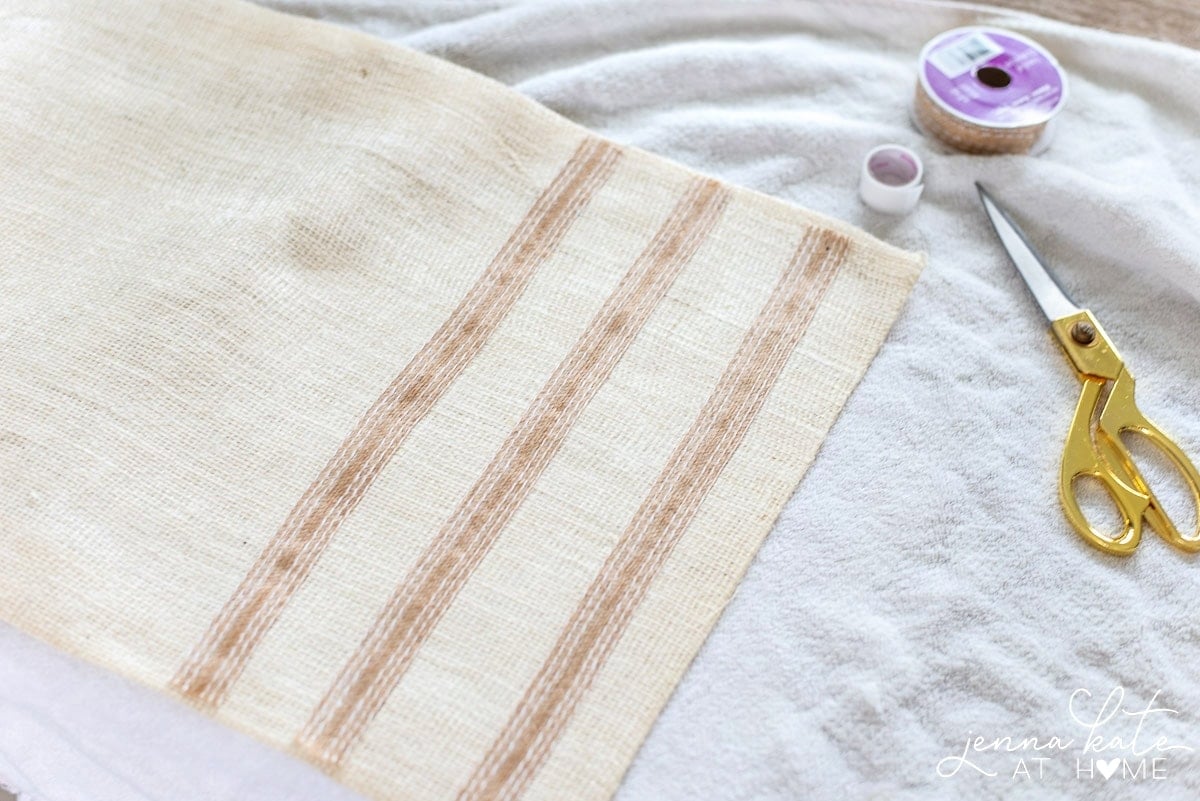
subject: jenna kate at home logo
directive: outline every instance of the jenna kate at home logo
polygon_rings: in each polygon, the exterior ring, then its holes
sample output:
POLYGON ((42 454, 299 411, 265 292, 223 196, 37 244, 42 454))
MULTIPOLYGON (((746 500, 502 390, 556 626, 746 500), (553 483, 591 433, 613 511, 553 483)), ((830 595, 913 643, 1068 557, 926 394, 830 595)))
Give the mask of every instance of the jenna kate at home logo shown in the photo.
POLYGON ((1156 733, 1166 719, 1180 714, 1160 701, 1161 691, 1156 692, 1145 705, 1128 701, 1123 687, 1117 686, 1102 699, 1086 689, 1076 689, 1068 699, 1067 710, 1071 725, 1065 733, 1046 736, 989 736, 969 732, 962 749, 940 760, 936 767, 938 776, 946 779, 966 773, 1001 779, 1035 781, 1066 772, 1074 779, 1100 781, 1162 781, 1170 775, 1172 758, 1195 751, 1191 746, 1156 733))

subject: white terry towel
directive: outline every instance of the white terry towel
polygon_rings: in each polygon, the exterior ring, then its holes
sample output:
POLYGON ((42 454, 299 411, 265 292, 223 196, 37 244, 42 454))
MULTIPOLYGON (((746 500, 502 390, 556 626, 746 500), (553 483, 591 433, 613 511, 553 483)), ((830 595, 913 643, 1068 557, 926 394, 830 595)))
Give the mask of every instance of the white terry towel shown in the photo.
MULTIPOLYGON (((1151 699, 1178 712, 1149 718, 1142 737, 1200 748, 1200 623, 1195 612, 1200 566, 1149 535, 1135 557, 1122 561, 1093 551, 1067 528, 1056 497, 1057 464, 1079 387, 981 213, 972 183, 979 178, 1021 218, 1072 298, 1095 311, 1138 379, 1141 408, 1200 459, 1200 224, 1200 54, 1183 48, 983 8, 893 0, 641 3, 629 0, 531 4, 276 0, 274 6, 351 25, 490 74, 590 128, 724 178, 848 220, 902 247, 927 250, 931 259, 907 309, 627 776, 618 799, 964 798, 1191 799, 1200 794, 1200 759, 1182 750, 1166 752, 1163 780, 1075 775, 1084 730, 1069 714, 1068 699, 1080 687, 1093 694, 1076 708, 1094 713, 1112 688, 1124 687, 1126 710, 1141 710, 1151 699), (906 120, 920 45, 941 30, 978 21, 1026 32, 1053 51, 1071 76, 1071 96, 1052 149, 1038 158, 964 156, 921 138, 906 120), (864 210, 853 191, 861 157, 870 147, 890 140, 916 147, 926 159, 927 189, 917 213, 899 220, 864 210), (937 764, 961 751, 968 735, 1075 738, 1076 748, 1053 756, 1040 778, 1012 778, 1017 755, 982 753, 974 761, 996 777, 968 769, 942 779, 937 764)), ((115 790, 89 798, 236 798, 250 781, 259 792, 298 798, 332 797, 328 783, 303 787, 306 770, 237 740, 224 740, 180 709, 121 689, 110 707, 55 703, 73 670, 24 639, 5 632, 6 712, 55 709, 78 739, 105 744, 92 764, 79 759, 73 737, 45 726, 29 726, 38 742, 0 725, 0 753, 41 754, 19 764, 31 779, 50 754, 73 755, 77 787, 106 787, 103 777, 130 771, 163 753, 157 738, 137 734, 148 718, 172 732, 201 731, 210 749, 157 770, 175 771, 139 796, 115 790)), ((1133 730, 1120 716, 1101 732, 1128 739, 1133 730)), ((54 798, 84 797, 68 783, 54 798)))

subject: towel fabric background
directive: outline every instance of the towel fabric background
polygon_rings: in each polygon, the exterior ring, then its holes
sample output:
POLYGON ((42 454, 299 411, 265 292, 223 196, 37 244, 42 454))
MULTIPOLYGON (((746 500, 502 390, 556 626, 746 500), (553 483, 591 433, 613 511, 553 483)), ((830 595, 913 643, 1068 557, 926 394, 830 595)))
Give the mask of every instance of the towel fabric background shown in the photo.
MULTIPOLYGON (((1067 714, 1067 697, 1079 687, 1100 695, 1120 684, 1136 709, 1156 693, 1180 714, 1157 721, 1152 733, 1200 748, 1200 626, 1194 613, 1198 566, 1149 535, 1133 559, 1119 561, 1092 551, 1065 527, 1053 481, 1078 386, 977 208, 972 181, 980 178, 1019 213, 1070 294, 1097 313, 1139 380, 1139 403, 1194 456, 1200 453, 1200 367, 1192 341, 1200 319, 1200 57, 1182 48, 983 9, 919 3, 589 3, 574 7, 332 1, 281 5, 351 25, 445 57, 497 78, 590 128, 725 178, 862 225, 890 242, 931 254, 906 311, 640 752, 618 794, 619 799, 882 798, 1190 799, 1200 793, 1200 764, 1175 751, 1165 781, 1077 780, 1062 760, 1037 784, 967 772, 946 780, 935 773, 938 760, 960 751, 967 735, 1081 736, 1067 714), (915 53, 930 35, 978 20, 1026 31, 1054 51, 1072 77, 1072 95, 1054 146, 1038 159, 972 157, 949 153, 913 132, 905 119, 915 53), (891 139, 914 145, 926 156, 929 185, 915 215, 898 221, 866 212, 853 194, 859 159, 871 146, 891 139)), ((9 631, 5 634, 4 717, 26 724, 1 728, 4 765, 50 798, 116 798, 230 798, 266 788, 297 798, 337 797, 338 791, 310 774, 162 701, 72 663, 9 631), (140 735, 149 719, 167 742, 140 735), (74 786, 53 765, 71 764, 74 786)), ((984 766, 1013 765, 984 755, 984 766)))

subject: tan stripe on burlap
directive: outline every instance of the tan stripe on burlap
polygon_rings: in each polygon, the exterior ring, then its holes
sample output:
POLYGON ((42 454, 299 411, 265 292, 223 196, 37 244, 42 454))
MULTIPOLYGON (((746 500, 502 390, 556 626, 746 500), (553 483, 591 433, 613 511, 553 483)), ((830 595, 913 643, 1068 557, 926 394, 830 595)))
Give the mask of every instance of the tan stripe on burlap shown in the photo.
POLYGON ((728 191, 709 179, 695 180, 608 298, 575 345, 543 387, 479 479, 387 602, 361 645, 330 688, 297 738, 296 747, 312 760, 328 768, 335 768, 388 698, 429 635, 560 448, 580 414, 606 380, 681 271, 716 224, 728 200, 728 191))
POLYGON ((582 696, 616 644, 655 576, 694 518, 704 498, 744 438, 789 357, 803 335, 847 251, 848 242, 841 234, 815 229, 803 239, 792 260, 687 434, 681 441, 575 611, 550 654, 497 739, 459 795, 459 801, 510 799, 520 794, 544 762, 582 696))
POLYGON ((198 706, 219 706, 234 681, 240 676, 253 652, 312 569, 336 531, 410 433, 477 354, 523 292, 535 272, 556 249, 568 229, 612 173, 621 154, 617 147, 591 137, 585 139, 528 211, 490 264, 446 321, 383 392, 300 499, 170 683, 175 689, 198 706))

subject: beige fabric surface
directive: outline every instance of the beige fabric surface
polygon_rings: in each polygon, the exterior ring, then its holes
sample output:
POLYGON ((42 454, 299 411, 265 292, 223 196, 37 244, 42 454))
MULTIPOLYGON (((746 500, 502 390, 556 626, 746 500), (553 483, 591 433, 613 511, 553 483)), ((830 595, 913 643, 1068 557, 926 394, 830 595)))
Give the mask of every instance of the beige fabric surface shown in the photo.
POLYGON ((922 262, 842 224, 600 139, 480 75, 352 33, 233 2, 16 2, 0 14, 0 477, 1 617, 67 650, 162 689, 321 767, 374 798, 603 798, 608 796, 896 317, 922 262))

